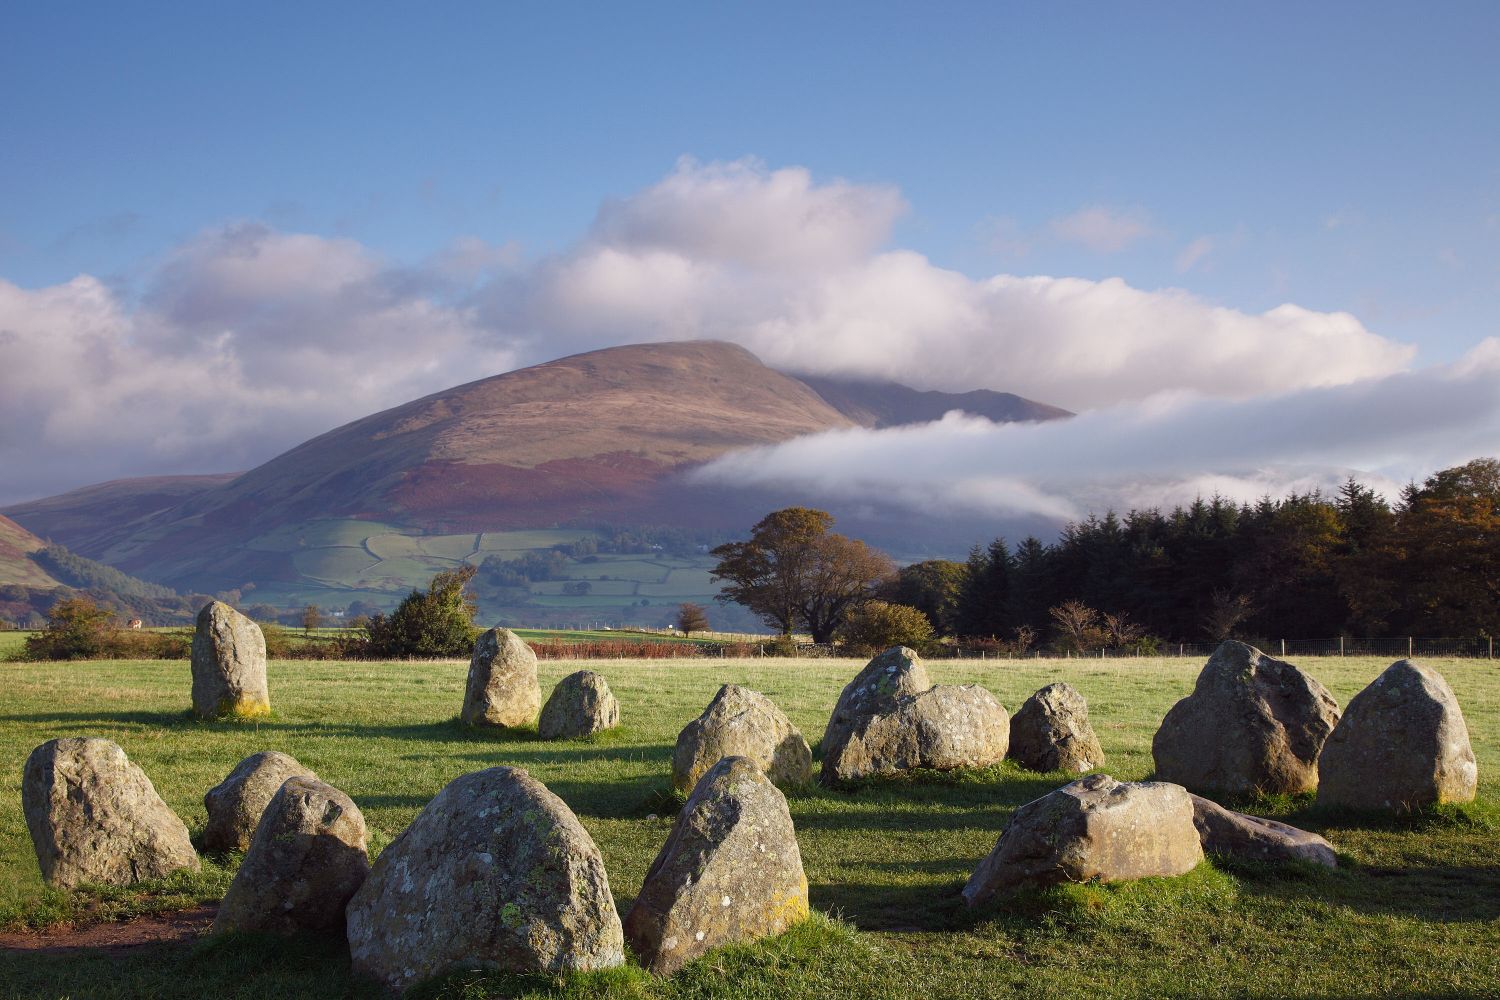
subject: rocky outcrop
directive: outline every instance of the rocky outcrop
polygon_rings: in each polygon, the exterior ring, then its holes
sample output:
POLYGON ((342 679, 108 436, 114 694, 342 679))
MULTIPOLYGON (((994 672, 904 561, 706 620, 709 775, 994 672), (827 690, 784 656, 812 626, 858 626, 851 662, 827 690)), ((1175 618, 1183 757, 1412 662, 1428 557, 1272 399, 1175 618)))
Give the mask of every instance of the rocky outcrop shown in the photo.
POLYGON ((1193 817, 1204 852, 1260 862, 1300 861, 1332 868, 1337 867, 1336 852, 1323 837, 1286 824, 1229 810, 1203 797, 1192 795, 1193 817))
POLYGON ((1009 717, 994 695, 978 685, 932 687, 914 696, 900 699, 888 713, 867 716, 857 722, 834 750, 824 749, 822 772, 824 781, 840 782, 922 768, 941 770, 987 766, 1003 760, 1009 744, 1009 717))
POLYGON ((365 822, 357 806, 342 792, 312 777, 294 776, 287 779, 266 807, 246 856, 221 903, 212 926, 213 932, 258 931, 286 934, 302 932, 345 932, 345 907, 369 873, 365 822))
POLYGON ((1477 793, 1477 765, 1462 712, 1452 689, 1438 672, 1408 659, 1393 663, 1353 699, 1322 750, 1318 804, 1362 810, 1405 812, 1438 803, 1472 801, 1477 793))
POLYGON ((540 738, 551 740, 580 738, 617 726, 619 722, 619 705, 603 675, 589 670, 581 670, 567 676, 558 682, 542 710, 538 726, 540 738))
POLYGON ((198 613, 191 651, 192 698, 194 714, 203 719, 261 717, 270 714, 264 635, 257 624, 221 601, 212 601, 198 613))
POLYGON ((620 965, 624 960, 622 929, 598 848, 566 804, 521 768, 495 767, 459 777, 445 787, 379 855, 366 882, 348 904, 347 931, 354 971, 397 990, 456 969, 481 968, 518 972, 590 971, 620 965))
POLYGON ((825 762, 840 751, 853 729, 871 716, 888 714, 894 711, 899 701, 926 691, 932 687, 926 668, 916 652, 908 647, 892 647, 876 656, 843 688, 828 722, 821 744, 821 752, 825 762))
POLYGON ((1089 721, 1087 704, 1081 693, 1067 683, 1059 682, 1044 687, 1032 695, 1010 721, 1008 756, 1024 768, 1040 772, 1062 771, 1083 772, 1103 767, 1105 754, 1089 721))
POLYGON ((962 892, 969 907, 980 906, 1019 888, 1095 880, 1107 882, 1184 874, 1204 859, 1199 834, 1193 823, 1193 803, 1183 787, 1163 782, 1122 783, 1105 774, 1090 775, 1017 808, 991 853, 981 862, 962 892))
POLYGON ((806 740, 780 709, 766 695, 731 683, 722 687, 701 715, 682 730, 677 740, 672 763, 672 782, 675 789, 689 794, 704 775, 722 759, 733 756, 746 757, 763 770, 773 783, 783 786, 805 784, 811 780, 811 752, 806 740))
POLYGON ((242 760, 223 781, 205 794, 204 803, 208 819, 201 841, 206 851, 248 850, 257 826, 266 807, 287 779, 297 775, 316 779, 315 774, 289 755, 273 751, 262 751, 242 760))
POLYGON ((713 947, 779 934, 809 916, 808 885, 786 800, 753 761, 742 757, 720 759, 701 779, 675 821, 667 841, 650 868, 641 891, 624 922, 625 935, 640 960, 651 972, 667 976, 713 947))
POLYGON ((1168 712, 1154 738, 1152 749, 1158 778, 1183 785, 1191 791, 1215 796, 1241 797, 1260 794, 1298 794, 1314 790, 1318 783, 1317 763, 1324 744, 1340 717, 1337 703, 1321 684, 1289 663, 1274 659, 1246 644, 1230 640, 1220 645, 1199 675, 1193 693, 1176 703, 1168 712))
POLYGON ((25 765, 22 786, 23 810, 44 880, 55 886, 71 887, 86 883, 121 885, 162 878, 181 868, 198 869, 199 861, 184 823, 163 801, 144 772, 129 761, 123 749, 107 739, 67 738, 50 740, 33 750, 25 765))
POLYGON ((508 629, 496 628, 484 632, 476 642, 469 669, 461 718, 465 725, 482 727, 509 728, 529 726, 536 721, 541 699, 535 654, 527 644, 508 629))

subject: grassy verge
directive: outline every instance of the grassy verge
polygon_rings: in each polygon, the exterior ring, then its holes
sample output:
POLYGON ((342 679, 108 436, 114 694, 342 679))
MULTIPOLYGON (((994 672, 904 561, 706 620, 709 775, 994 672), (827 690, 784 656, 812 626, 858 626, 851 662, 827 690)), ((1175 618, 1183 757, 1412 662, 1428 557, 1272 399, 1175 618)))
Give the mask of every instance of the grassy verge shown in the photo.
MULTIPOLYGON (((841 792, 807 788, 789 796, 816 909, 830 915, 778 940, 713 954, 667 982, 634 970, 563 980, 462 975, 426 990, 428 996, 702 997, 1261 996, 1483 996, 1500 994, 1500 829, 1490 776, 1500 764, 1500 674, 1483 661, 1429 661, 1443 671, 1463 702, 1481 769, 1481 800, 1403 822, 1323 814, 1299 799, 1261 803, 1259 810, 1324 833, 1349 861, 1339 872, 1208 863, 1185 878, 1044 892, 978 917, 963 911, 957 892, 1015 807, 1065 782, 1063 775, 1033 775, 1006 765, 963 776, 928 775, 841 792)), ((624 728, 597 740, 546 744, 529 735, 481 737, 455 725, 466 668, 462 662, 398 664, 279 661, 271 665, 274 716, 257 724, 208 724, 187 717, 188 665, 179 662, 0 663, 0 926, 125 915, 220 896, 238 858, 211 858, 202 873, 154 890, 67 895, 41 884, 19 807, 20 774, 30 748, 57 735, 100 735, 120 742, 195 832, 205 823, 202 795, 248 753, 271 748, 291 753, 357 800, 370 826, 372 851, 381 850, 446 782, 466 771, 501 763, 524 766, 570 804, 601 847, 620 908, 628 907, 669 828, 659 811, 676 734, 726 681, 748 684, 772 696, 815 744, 838 692, 859 663, 821 660, 596 661, 621 699, 624 728)), ((239 938, 119 958, 0 954, 0 994, 7 996, 362 996, 337 945, 239 938)), ((1150 774, 1150 738, 1165 709, 1191 689, 1196 661, 939 661, 928 665, 937 683, 983 682, 1012 710, 1045 682, 1067 679, 1085 693, 1115 776, 1134 780, 1150 774)), ((1305 661, 1343 704, 1387 663, 1352 658, 1305 661)), ((543 690, 580 663, 543 662, 543 690)))

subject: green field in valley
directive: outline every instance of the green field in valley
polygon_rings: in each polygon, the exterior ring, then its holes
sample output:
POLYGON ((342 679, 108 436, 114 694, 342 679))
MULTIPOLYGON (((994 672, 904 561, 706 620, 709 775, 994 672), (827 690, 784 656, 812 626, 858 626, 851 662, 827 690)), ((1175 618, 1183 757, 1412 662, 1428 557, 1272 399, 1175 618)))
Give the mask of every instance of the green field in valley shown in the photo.
MULTIPOLYGON (((331 518, 278 529, 246 543, 248 550, 289 554, 300 581, 265 581, 243 598, 247 604, 266 603, 289 608, 311 603, 339 611, 357 599, 387 609, 414 587, 423 586, 434 574, 469 563, 477 565, 490 555, 510 560, 600 535, 583 529, 552 529, 414 536, 386 523, 331 518)), ((715 560, 705 554, 675 555, 659 553, 602 553, 567 561, 564 578, 532 583, 526 605, 551 618, 575 610, 580 624, 604 621, 662 624, 676 605, 686 602, 709 604, 719 589, 708 577, 715 560), (563 593, 565 584, 587 582, 588 593, 563 593)), ((481 584, 477 585, 483 618, 526 622, 525 608, 502 603, 481 584)), ((733 615, 733 625, 746 627, 744 615, 710 607, 710 615, 733 615)))
MULTIPOLYGON (((1321 813, 1307 801, 1270 800, 1250 807, 1324 834, 1342 854, 1338 872, 1209 861, 1183 878, 1055 890, 974 916, 964 911, 957 892, 1017 806, 1068 781, 1068 776, 1024 773, 1008 763, 978 772, 875 783, 847 792, 812 787, 789 794, 817 918, 782 938, 710 954, 667 981, 632 967, 606 975, 512 979, 471 972, 428 989, 424 996, 671 997, 1258 997, 1495 996, 1500 990, 1500 811, 1493 785, 1500 762, 1500 678, 1489 661, 1432 660, 1461 698, 1480 766, 1480 800, 1401 821, 1321 813)), ((854 660, 759 660, 597 661, 622 702, 622 729, 592 740, 546 744, 527 732, 498 738, 466 731, 453 721, 462 699, 465 663, 272 662, 273 717, 257 724, 199 724, 186 715, 190 676, 185 662, 0 663, 0 925, 15 928, 110 917, 216 899, 228 884, 239 857, 207 857, 202 873, 144 889, 68 894, 42 885, 19 806, 21 766, 32 747, 59 735, 95 735, 119 741, 196 834, 206 821, 201 796, 246 755, 266 748, 287 751, 354 798, 368 821, 372 851, 379 852, 450 779, 496 763, 524 766, 572 807, 600 847, 621 912, 629 906, 671 825, 661 813, 674 737, 726 681, 740 682, 769 694, 815 744, 841 687, 861 665, 854 660)), ((229 998, 375 996, 373 989, 350 981, 346 951, 337 942, 275 941, 251 936, 148 949, 124 955, 0 953, 0 996, 24 998, 160 996, 229 998)), ((1041 685, 1065 678, 1085 693, 1113 775, 1136 780, 1151 773, 1150 738, 1167 707, 1192 689, 1197 660, 932 661, 936 683, 983 682, 1012 710, 1041 685)), ((1386 665, 1385 660, 1329 658, 1301 662, 1344 704, 1386 665)), ((581 664, 558 661, 541 664, 543 689, 581 664)))

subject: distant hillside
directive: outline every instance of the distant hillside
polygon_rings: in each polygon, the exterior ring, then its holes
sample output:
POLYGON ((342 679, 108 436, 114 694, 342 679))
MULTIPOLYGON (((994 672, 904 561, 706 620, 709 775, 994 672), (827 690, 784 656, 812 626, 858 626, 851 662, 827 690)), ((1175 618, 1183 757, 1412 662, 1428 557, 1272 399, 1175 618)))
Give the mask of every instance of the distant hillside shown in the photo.
POLYGON ((31 554, 43 549, 46 543, 8 517, 0 516, 0 585, 6 585, 42 589, 51 589, 64 585, 31 558, 31 554))
MULTIPOLYGON (((710 540, 744 530, 767 511, 803 498, 689 485, 684 473, 729 451, 828 430, 932 420, 957 407, 998 419, 1048 419, 1066 412, 1003 393, 933 394, 898 385, 799 379, 770 369, 740 347, 711 341, 626 346, 582 354, 458 386, 335 428, 242 475, 118 481, 8 508, 4 512, 35 533, 136 576, 188 591, 258 590, 251 601, 309 601, 335 607, 358 600, 378 603, 459 562, 521 558, 528 538, 549 531, 547 545, 588 538, 607 544, 617 529, 670 528, 692 550, 670 563, 623 559, 627 552, 601 553, 601 561, 561 579, 538 581, 521 595, 527 606, 584 610, 654 607, 660 603, 711 598, 704 553, 710 540)), ((901 534, 910 520, 903 515, 892 527, 901 534)))
POLYGON ((1072 416, 1072 412, 1009 393, 984 390, 957 393, 915 389, 898 383, 850 380, 815 376, 798 376, 799 380, 811 388, 833 407, 854 422, 866 427, 879 428, 939 420, 950 410, 959 410, 998 422, 1023 422, 1049 420, 1072 416))

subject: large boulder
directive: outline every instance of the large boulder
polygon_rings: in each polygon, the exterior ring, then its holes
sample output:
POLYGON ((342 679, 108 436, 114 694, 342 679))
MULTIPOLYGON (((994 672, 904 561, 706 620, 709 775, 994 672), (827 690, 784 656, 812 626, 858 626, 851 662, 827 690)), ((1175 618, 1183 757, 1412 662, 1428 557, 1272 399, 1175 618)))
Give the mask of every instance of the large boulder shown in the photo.
POLYGON ((536 721, 541 702, 536 656, 528 645, 508 629, 494 628, 483 633, 476 642, 469 669, 461 718, 465 725, 485 727, 510 728, 527 726, 536 721))
POLYGON ((1190 871, 1204 858, 1199 835, 1193 821, 1193 805, 1188 793, 1178 785, 1161 782, 1122 783, 1107 775, 1099 774, 1084 777, 1016 809, 991 853, 981 862, 962 892, 967 904, 974 908, 1020 888, 1094 880, 1106 882, 1179 875, 1190 871))
POLYGON ((701 715, 682 730, 677 740, 672 760, 672 784, 680 792, 690 793, 709 770, 722 759, 732 756, 749 757, 777 785, 798 785, 810 782, 812 761, 811 751, 806 740, 780 709, 764 694, 729 683, 722 687, 701 715))
POLYGON ((270 710, 266 669, 266 647, 263 633, 258 625, 225 603, 213 600, 198 613, 191 650, 192 697, 194 713, 201 718, 212 719, 227 717, 252 718, 268 715, 270 710))
POLYGON ((1462 712, 1452 689, 1438 672, 1408 659, 1393 663, 1353 699, 1322 750, 1318 804, 1363 810, 1407 811, 1438 803, 1472 801, 1477 792, 1477 765, 1462 712))
POLYGON ((977 685, 955 686, 936 686, 913 696, 900 699, 888 713, 867 716, 857 721, 844 739, 831 750, 824 748, 822 775, 824 782, 839 782, 921 768, 941 770, 992 765, 1005 757, 1008 746, 1010 722, 1004 707, 989 691, 977 685))
POLYGON ((495 767, 461 776, 446 786, 378 857, 367 880, 349 903, 347 932, 354 970, 399 991, 425 979, 468 967, 520 972, 590 971, 623 964, 623 935, 599 849, 566 804, 521 768, 495 767))
POLYGON ((1337 867, 1336 852, 1323 837, 1286 824, 1229 810, 1201 796, 1191 795, 1194 820, 1204 852, 1261 862, 1301 861, 1331 868, 1337 867))
POLYGON ((1089 722, 1087 704, 1081 693, 1067 683, 1059 682, 1044 687, 1032 695, 1010 720, 1010 741, 1007 755, 1025 769, 1041 772, 1061 771, 1084 772, 1104 766, 1104 754, 1098 738, 1089 722))
POLYGON ((1318 783, 1317 762, 1325 741, 1339 720, 1338 704, 1321 684, 1291 664, 1271 658, 1252 646, 1232 640, 1221 644, 1201 671, 1193 692, 1170 708, 1152 742, 1157 777, 1210 796, 1240 797, 1263 794, 1297 794, 1314 790, 1318 783))
POLYGON ((809 915, 808 885, 786 799, 754 762, 741 756, 721 759, 701 779, 675 821, 669 837, 648 872, 641 891, 624 922, 625 935, 639 959, 653 973, 667 976, 713 947, 780 934, 809 915))
POLYGON ((263 813, 286 779, 296 776, 316 778, 316 774, 289 755, 273 751, 262 751, 243 759, 224 780, 205 794, 204 803, 208 818, 201 840, 203 848, 210 851, 247 851, 263 813))
POLYGON ((538 727, 542 739, 569 739, 587 736, 617 726, 619 722, 619 704, 603 675, 589 670, 581 670, 560 679, 542 710, 538 727))
POLYGON ((163 878, 179 869, 198 869, 199 861, 183 821, 164 803, 143 771, 129 760, 121 747, 111 741, 94 738, 53 739, 32 750, 24 769, 22 789, 23 810, 44 880, 55 886, 71 887, 84 883, 126 885, 143 880, 163 878))
POLYGON ((870 660, 842 690, 827 724, 821 745, 821 751, 825 761, 842 747, 855 727, 870 716, 889 714, 901 700, 927 691, 933 686, 920 656, 912 649, 905 647, 891 647, 870 660))
POLYGON ((213 932, 258 931, 287 934, 302 932, 344 932, 345 907, 369 874, 365 822, 359 809, 347 795, 314 777, 292 776, 279 788, 264 812, 246 856, 221 903, 212 926, 213 932))

